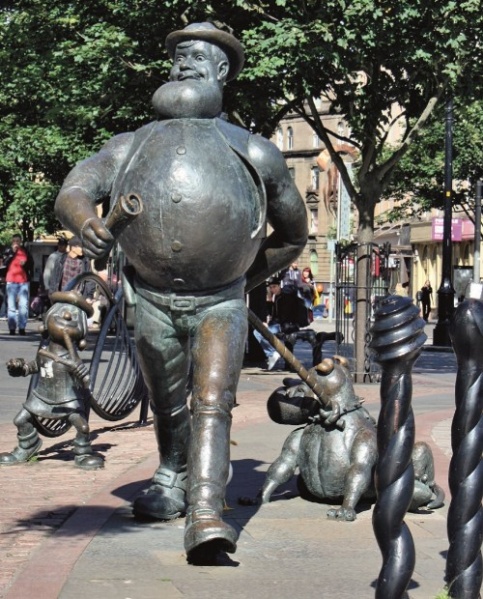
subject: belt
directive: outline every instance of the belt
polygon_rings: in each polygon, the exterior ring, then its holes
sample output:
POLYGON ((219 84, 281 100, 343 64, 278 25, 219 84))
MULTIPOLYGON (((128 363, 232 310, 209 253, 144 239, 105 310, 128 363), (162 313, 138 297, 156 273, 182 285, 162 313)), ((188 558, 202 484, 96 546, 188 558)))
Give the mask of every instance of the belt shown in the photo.
POLYGON ((156 303, 165 307, 168 307, 171 311, 186 312, 195 312, 197 307, 201 307, 202 302, 200 300, 205 298, 198 298, 195 296, 180 296, 174 293, 168 296, 161 296, 157 298, 156 303))
POLYGON ((237 280, 230 285, 212 292, 205 295, 186 295, 178 293, 164 293, 148 288, 136 281, 135 285, 136 293, 148 301, 155 306, 169 309, 172 313, 185 313, 196 314, 198 311, 223 301, 243 298, 243 291, 246 279, 242 278, 237 280))

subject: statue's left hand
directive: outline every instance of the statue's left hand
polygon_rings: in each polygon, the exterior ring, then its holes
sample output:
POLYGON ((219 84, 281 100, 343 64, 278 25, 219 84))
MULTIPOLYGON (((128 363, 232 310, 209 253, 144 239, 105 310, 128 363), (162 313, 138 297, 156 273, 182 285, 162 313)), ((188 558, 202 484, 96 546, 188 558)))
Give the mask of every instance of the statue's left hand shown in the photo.
POLYGON ((100 258, 108 254, 114 243, 114 237, 105 226, 101 218, 95 217, 89 217, 84 223, 81 228, 80 235, 83 244, 84 252, 87 257, 95 259, 100 258))

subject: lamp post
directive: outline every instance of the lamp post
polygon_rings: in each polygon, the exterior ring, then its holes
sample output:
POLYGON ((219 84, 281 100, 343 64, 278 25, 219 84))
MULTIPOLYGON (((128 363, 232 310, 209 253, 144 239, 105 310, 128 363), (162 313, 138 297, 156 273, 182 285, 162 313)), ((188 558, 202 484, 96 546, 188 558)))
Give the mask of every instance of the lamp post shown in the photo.
POLYGON ((481 205, 482 195, 483 181, 479 180, 476 184, 475 209, 475 227, 474 250, 474 256, 473 283, 480 284, 480 257, 481 235, 481 205))
POLYGON ((451 230, 452 220, 452 136, 453 114, 453 101, 451 97, 446 104, 445 137, 445 168, 444 211, 443 246, 442 257, 442 277, 441 284, 438 290, 438 321, 433 334, 433 345, 438 346, 451 346, 451 341, 449 333, 449 325, 454 312, 454 296, 455 292, 452 281, 452 234, 451 230))

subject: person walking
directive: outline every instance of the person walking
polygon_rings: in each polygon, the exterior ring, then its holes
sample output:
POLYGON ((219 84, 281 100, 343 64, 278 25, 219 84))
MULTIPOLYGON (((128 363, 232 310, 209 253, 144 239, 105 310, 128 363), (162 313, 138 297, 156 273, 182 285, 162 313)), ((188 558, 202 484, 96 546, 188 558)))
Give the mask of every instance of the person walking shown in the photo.
POLYGON ((296 287, 300 287, 302 283, 302 274, 299 268, 297 262, 292 262, 290 266, 283 272, 282 277, 282 287, 286 285, 295 285, 296 287))
MULTIPOLYGON (((277 312, 277 303, 281 296, 282 291, 280 278, 276 277, 272 277, 268 282, 268 290, 270 295, 269 308, 269 313, 267 319, 266 325, 269 331, 276 335, 281 332, 281 324, 277 312)), ((253 333, 261 347, 267 359, 267 370, 272 370, 275 366, 281 356, 270 343, 260 332, 255 329, 253 333)))
POLYGON ((6 284, 5 278, 6 272, 6 266, 4 265, 3 254, 3 249, 0 258, 0 319, 6 320, 7 314, 7 307, 6 284))
POLYGON ((11 239, 11 246, 5 252, 3 256, 3 262, 6 267, 6 274, 7 314, 8 326, 10 335, 16 335, 17 326, 20 335, 25 335, 29 312, 30 282, 33 272, 33 258, 23 244, 23 237, 19 234, 14 234, 11 239))
POLYGON ((57 260, 63 255, 67 253, 68 247, 68 243, 66 238, 60 237, 58 241, 57 249, 49 255, 46 262, 43 273, 43 285, 44 289, 48 291, 50 286, 50 280, 56 264, 57 260))
MULTIPOLYGON (((49 278, 49 285, 48 289, 49 295, 56 291, 64 290, 67 284, 78 275, 82 273, 91 271, 90 259, 85 256, 81 240, 78 236, 74 236, 68 241, 69 247, 68 252, 60 255, 55 262, 53 270, 49 278)), ((93 293, 93 284, 88 289, 92 288, 92 292, 85 294, 92 299, 93 293)))
POLYGON ((312 272, 309 267, 305 267, 302 271, 302 278, 300 286, 301 292, 303 297, 306 302, 308 308, 311 309, 316 305, 316 302, 319 298, 316 286, 312 272))
POLYGON ((431 310, 432 296, 432 288, 429 280, 426 281, 421 289, 421 295, 422 315, 423 319, 427 322, 429 318, 431 310))

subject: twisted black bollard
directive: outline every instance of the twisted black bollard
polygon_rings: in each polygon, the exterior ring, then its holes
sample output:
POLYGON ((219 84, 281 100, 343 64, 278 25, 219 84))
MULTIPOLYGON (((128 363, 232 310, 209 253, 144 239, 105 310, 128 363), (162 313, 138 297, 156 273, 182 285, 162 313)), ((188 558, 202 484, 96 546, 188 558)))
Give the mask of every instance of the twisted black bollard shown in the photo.
POLYGON ((375 315, 375 322, 371 330, 372 336, 370 347, 382 368, 381 391, 381 410, 378 423, 377 436, 379 457, 375 478, 377 499, 373 515, 373 528, 383 559, 375 594, 376 599, 400 599, 404 597, 414 569, 415 557, 414 543, 410 532, 403 519, 411 500, 414 483, 414 475, 411 457, 414 441, 414 417, 411 405, 412 391, 411 369, 427 337, 423 332, 425 323, 419 316, 419 311, 407 297, 389 296, 380 303, 375 315))
POLYGON ((449 508, 447 525, 449 545, 446 567, 446 580, 448 587, 449 596, 458 599, 479 599, 482 580, 482 557, 481 548, 483 532, 483 510, 481 505, 483 488, 483 467, 481 458, 483 449, 483 302, 471 299, 464 302, 457 308, 450 327, 450 334, 458 365, 455 393, 456 410, 453 418, 451 438, 453 455, 450 463, 449 484, 452 498, 449 508))

